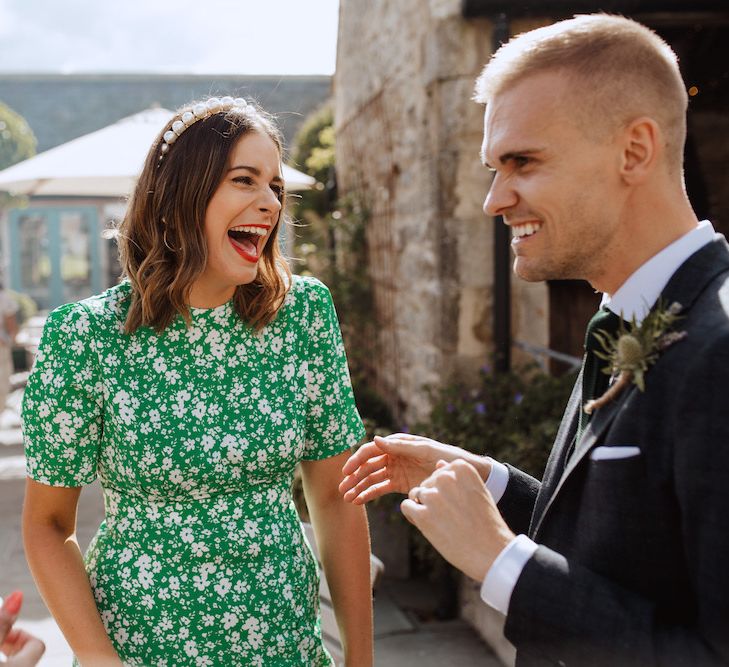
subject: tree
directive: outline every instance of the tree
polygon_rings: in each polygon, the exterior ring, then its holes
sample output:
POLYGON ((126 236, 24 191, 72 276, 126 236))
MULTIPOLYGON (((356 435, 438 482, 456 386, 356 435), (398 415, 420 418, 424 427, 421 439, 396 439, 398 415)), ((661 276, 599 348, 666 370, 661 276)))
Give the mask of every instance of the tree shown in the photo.
POLYGON ((0 101, 0 170, 35 155, 37 141, 31 129, 23 117, 4 104, 0 101))
POLYGON ((306 119, 297 133, 294 142, 293 158, 296 163, 304 167, 308 173, 320 182, 325 182, 328 177, 330 168, 334 166, 334 141, 333 114, 330 104, 325 104, 306 119))

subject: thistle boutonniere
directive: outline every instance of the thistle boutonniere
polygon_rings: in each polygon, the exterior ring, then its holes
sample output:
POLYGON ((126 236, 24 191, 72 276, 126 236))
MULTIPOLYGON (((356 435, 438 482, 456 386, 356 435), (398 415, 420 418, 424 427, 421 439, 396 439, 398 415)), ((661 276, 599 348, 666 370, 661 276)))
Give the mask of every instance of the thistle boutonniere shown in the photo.
POLYGON ((686 337, 686 331, 672 331, 674 325, 681 317, 682 306, 676 301, 667 308, 660 300, 638 326, 634 317, 630 323, 621 322, 619 330, 615 336, 603 331, 596 331, 595 335, 604 351, 595 351, 595 355, 609 363, 600 371, 617 379, 603 395, 586 403, 583 410, 588 414, 616 399, 628 385, 635 384, 642 393, 645 389, 645 374, 667 348, 686 337))

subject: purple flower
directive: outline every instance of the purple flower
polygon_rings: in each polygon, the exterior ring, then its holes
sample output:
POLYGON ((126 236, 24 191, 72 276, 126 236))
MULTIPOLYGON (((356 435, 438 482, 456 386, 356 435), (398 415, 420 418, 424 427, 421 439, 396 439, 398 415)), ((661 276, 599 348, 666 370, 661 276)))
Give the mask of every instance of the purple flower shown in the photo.
POLYGON ((486 407, 484 403, 483 402, 479 402, 474 405, 474 410, 477 414, 481 414, 482 415, 486 413, 486 407))
POLYGON ((521 393, 517 392, 514 396, 514 402, 517 406, 518 405, 522 402, 523 398, 523 396, 521 393))
POLYGON ((455 411, 455 407, 452 403, 448 403, 446 407, 446 411, 450 414, 451 414, 455 411))
POLYGON ((486 375, 490 374, 491 370, 491 368, 489 364, 483 364, 480 369, 481 373, 485 374, 486 375))

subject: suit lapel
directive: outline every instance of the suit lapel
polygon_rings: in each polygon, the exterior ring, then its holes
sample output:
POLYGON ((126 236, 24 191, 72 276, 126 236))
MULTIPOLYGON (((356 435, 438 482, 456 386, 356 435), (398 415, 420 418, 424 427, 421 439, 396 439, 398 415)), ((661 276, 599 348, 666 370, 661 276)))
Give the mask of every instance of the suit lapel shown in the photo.
MULTIPOLYGON (((638 390, 634 385, 627 389, 613 402, 599 409, 594 415, 588 424, 580 440, 576 444, 574 450, 567 460, 563 458, 557 472, 556 485, 552 484, 553 489, 542 502, 543 510, 535 504, 535 515, 531 528, 532 537, 536 536, 546 516, 569 477, 581 463, 590 450, 594 448, 600 439, 619 413, 622 406, 632 392, 638 390)), ((576 410, 572 417, 575 424, 575 431, 578 415, 576 410)), ((580 404, 579 409, 583 409, 580 404)))
POLYGON ((619 413, 622 406, 630 395, 638 389, 634 384, 627 388, 612 402, 596 411, 589 423, 581 439, 577 444, 574 452, 566 463, 563 479, 573 471, 596 444, 619 413))
POLYGON ((574 386, 556 438, 545 469, 540 488, 535 504, 530 530, 530 534, 533 535, 546 508, 550 503, 563 475, 565 462, 577 433, 579 412, 581 408, 582 386, 582 373, 580 372, 574 386))

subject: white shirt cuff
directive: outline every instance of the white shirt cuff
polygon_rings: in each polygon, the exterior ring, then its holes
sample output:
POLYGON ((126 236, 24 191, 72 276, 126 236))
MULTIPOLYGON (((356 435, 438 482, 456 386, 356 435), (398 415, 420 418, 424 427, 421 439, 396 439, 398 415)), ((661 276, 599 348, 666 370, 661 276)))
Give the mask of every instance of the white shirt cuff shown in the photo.
POLYGON ((503 464, 491 459, 491 471, 485 483, 486 488, 491 494, 495 502, 498 503, 505 492, 509 479, 509 475, 508 468, 503 464))
POLYGON ((506 616, 508 610, 511 596, 523 569, 539 546, 525 535, 520 534, 511 541, 501 552, 497 557, 488 572, 482 584, 480 593, 483 601, 506 616))

